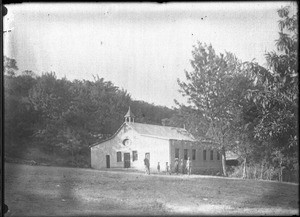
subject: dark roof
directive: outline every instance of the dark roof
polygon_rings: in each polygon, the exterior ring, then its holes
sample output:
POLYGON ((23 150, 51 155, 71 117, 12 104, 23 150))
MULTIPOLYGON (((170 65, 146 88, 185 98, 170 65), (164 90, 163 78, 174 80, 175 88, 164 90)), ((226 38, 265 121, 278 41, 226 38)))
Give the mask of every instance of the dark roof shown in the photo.
POLYGON ((130 122, 132 123, 124 122, 116 132, 114 135, 107 139, 96 143, 90 146, 91 147, 95 146, 111 139, 115 137, 125 124, 132 128, 134 130, 141 135, 146 136, 160 138, 165 139, 182 140, 191 141, 195 141, 195 139, 192 134, 191 134, 186 130, 182 128, 173 127, 156 125, 138 123, 130 122))

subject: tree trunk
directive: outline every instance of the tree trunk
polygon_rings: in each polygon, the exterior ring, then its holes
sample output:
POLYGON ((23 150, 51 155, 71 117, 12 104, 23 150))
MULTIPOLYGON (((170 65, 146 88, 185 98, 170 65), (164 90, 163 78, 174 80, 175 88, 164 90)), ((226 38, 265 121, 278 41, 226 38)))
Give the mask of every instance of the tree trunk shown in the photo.
POLYGON ((260 179, 263 180, 264 166, 264 162, 263 160, 261 167, 261 172, 260 179))
POLYGON ((226 159, 225 148, 223 145, 221 151, 222 159, 222 163, 223 175, 226 176, 227 176, 226 165, 226 159))
POLYGON ((254 176, 255 181, 257 178, 257 174, 256 176, 257 172, 257 167, 255 163, 254 176))
POLYGON ((73 148, 71 146, 71 151, 72 159, 72 163, 73 165, 71 166, 74 166, 74 157, 73 148))
POLYGON ((282 174, 282 158, 280 158, 280 162, 279 167, 280 165, 279 176, 279 181, 282 182, 283 181, 282 174))
POLYGON ((267 172, 268 170, 268 180, 272 180, 272 174, 273 176, 272 172, 273 174, 273 170, 272 166, 269 166, 267 172))
POLYGON ((246 179, 247 177, 246 164, 246 156, 244 159, 244 164, 243 175, 243 179, 246 179))

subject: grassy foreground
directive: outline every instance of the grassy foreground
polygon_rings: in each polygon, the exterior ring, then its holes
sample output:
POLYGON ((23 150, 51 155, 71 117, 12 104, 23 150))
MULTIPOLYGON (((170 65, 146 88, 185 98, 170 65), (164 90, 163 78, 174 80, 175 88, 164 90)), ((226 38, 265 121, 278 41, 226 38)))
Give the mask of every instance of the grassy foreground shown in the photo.
POLYGON ((100 171, 89 169, 58 167, 35 166, 5 163, 5 202, 11 211, 6 216, 86 216, 109 215, 174 215, 179 214, 202 215, 299 215, 298 190, 298 185, 294 184, 249 180, 234 179, 218 177, 200 176, 152 175, 148 176, 142 173, 117 171, 100 171))

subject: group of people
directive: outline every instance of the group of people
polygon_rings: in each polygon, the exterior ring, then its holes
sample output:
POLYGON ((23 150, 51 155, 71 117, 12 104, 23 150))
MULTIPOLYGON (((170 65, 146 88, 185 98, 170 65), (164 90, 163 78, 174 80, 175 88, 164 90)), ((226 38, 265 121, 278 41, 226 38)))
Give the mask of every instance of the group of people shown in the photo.
POLYGON ((192 162, 188 156, 187 162, 186 160, 186 164, 181 158, 180 163, 178 158, 175 158, 175 164, 174 162, 175 172, 176 174, 181 173, 183 174, 188 173, 186 174, 191 175, 192 167, 192 162))
MULTIPOLYGON (((180 160, 180 163, 178 158, 175 158, 174 169, 174 170, 176 174, 180 173, 182 174, 186 174, 190 175, 192 170, 192 162, 188 156, 188 158, 185 163, 183 159, 180 160)), ((144 160, 145 170, 146 174, 150 175, 150 163, 148 158, 145 158, 144 160)), ((165 169, 165 173, 171 175, 171 169, 168 163, 169 162, 166 162, 165 169)), ((160 162, 158 162, 157 168, 157 172, 160 173, 160 162)))

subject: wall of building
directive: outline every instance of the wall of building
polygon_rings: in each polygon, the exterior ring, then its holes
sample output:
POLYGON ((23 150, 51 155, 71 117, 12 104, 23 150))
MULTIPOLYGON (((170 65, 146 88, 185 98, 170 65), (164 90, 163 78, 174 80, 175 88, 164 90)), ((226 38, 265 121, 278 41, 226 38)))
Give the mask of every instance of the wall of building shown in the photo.
POLYGON ((128 139, 132 141, 136 136, 134 131, 129 128, 127 127, 129 126, 124 125, 116 135, 111 139, 101 143, 98 145, 91 147, 91 167, 95 169, 101 169, 106 168, 106 155, 110 155, 110 167, 113 168, 119 168, 124 167, 124 153, 131 153, 130 156, 132 159, 132 149, 136 148, 131 146, 125 146, 122 142, 126 139, 128 139), (117 161, 117 154, 118 150, 122 152, 122 161, 118 162, 117 161))
POLYGON ((160 169, 161 171, 165 170, 165 168, 166 162, 170 163, 169 154, 169 141, 168 139, 164 139, 146 136, 140 136, 136 142, 140 145, 139 150, 142 162, 142 168, 144 168, 144 162, 143 162, 146 153, 150 153, 150 170, 153 172, 157 172, 157 166, 159 161, 160 165, 160 169))
POLYGON ((140 135, 126 125, 120 130, 115 137, 98 145, 91 147, 91 167, 97 169, 101 169, 106 168, 106 155, 110 155, 110 168, 124 168, 124 153, 130 153, 130 167, 141 170, 145 170, 144 163, 145 153, 150 153, 150 167, 151 171, 157 171, 157 163, 160 162, 162 170, 165 166, 165 162, 169 162, 169 140, 144 136, 140 135), (117 152, 121 152, 122 157, 121 162, 117 162, 117 152), (128 139, 131 141, 130 145, 126 146, 123 143, 124 139, 128 139), (137 160, 133 161, 133 151, 137 151, 137 160))
POLYGON ((187 149, 188 157, 191 157, 190 158, 192 162, 192 173, 197 174, 215 174, 222 171, 222 168, 221 155, 219 159, 217 159, 217 150, 213 150, 213 160, 211 160, 210 155, 210 151, 213 149, 209 149, 205 148, 199 143, 188 141, 170 140, 170 155, 172 171, 176 170, 175 169, 174 167, 175 157, 175 149, 178 148, 179 150, 179 160, 184 158, 184 149, 187 149), (196 150, 196 157, 194 161, 192 158, 192 149, 196 150), (206 160, 204 160, 203 151, 206 150, 206 160))

